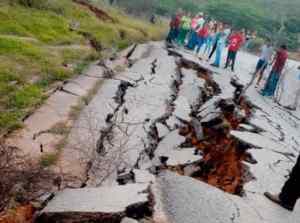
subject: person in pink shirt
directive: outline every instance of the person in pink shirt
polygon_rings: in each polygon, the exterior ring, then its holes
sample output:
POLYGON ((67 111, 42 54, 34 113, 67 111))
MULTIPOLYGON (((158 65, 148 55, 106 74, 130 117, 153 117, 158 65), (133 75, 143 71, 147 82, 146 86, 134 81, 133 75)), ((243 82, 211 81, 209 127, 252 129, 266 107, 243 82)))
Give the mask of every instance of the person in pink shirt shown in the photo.
POLYGON ((205 22, 204 15, 203 13, 200 13, 192 19, 191 26, 191 33, 189 41, 186 47, 191 50, 195 50, 194 49, 197 44, 198 37, 197 32, 197 30, 202 29, 205 22))
POLYGON ((237 32, 233 32, 233 33, 229 38, 229 42, 228 53, 225 68, 226 70, 231 63, 231 69, 233 73, 234 71, 236 59, 237 54, 240 49, 242 46, 245 40, 244 36, 243 31, 239 31, 237 32))

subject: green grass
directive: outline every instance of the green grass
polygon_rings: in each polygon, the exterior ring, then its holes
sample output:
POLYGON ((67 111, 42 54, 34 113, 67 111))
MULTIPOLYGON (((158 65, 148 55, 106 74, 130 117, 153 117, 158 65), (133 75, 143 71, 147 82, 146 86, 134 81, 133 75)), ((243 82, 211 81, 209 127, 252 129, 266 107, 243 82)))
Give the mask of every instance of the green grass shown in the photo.
POLYGON ((22 126, 21 120, 29 113, 42 104, 45 98, 44 93, 57 81, 62 81, 80 73, 87 67, 90 62, 100 57, 98 53, 88 45, 88 40, 83 37, 79 32, 70 31, 69 26, 75 20, 79 25, 79 31, 88 33, 105 48, 112 48, 123 49, 133 43, 160 39, 165 30, 165 25, 161 24, 154 26, 148 23, 129 16, 115 9, 109 8, 104 8, 107 13, 114 18, 115 22, 110 22, 102 21, 86 8, 74 3, 70 0, 48 0, 42 1, 36 0, 37 4, 33 8, 25 7, 19 4, 9 4, 13 0, 5 0, 0 2, 0 135, 8 131, 14 130, 22 126))

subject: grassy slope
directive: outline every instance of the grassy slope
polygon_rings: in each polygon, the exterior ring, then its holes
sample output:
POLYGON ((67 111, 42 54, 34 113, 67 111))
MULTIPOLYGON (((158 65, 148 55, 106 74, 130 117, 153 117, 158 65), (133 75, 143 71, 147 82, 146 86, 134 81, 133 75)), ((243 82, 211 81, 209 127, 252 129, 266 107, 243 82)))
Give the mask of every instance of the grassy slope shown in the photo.
POLYGON ((79 22, 81 31, 88 32, 100 42, 105 47, 116 47, 120 49, 125 47, 134 42, 159 39, 164 31, 164 27, 161 25, 153 26, 145 22, 130 17, 114 9, 106 9, 109 15, 113 17, 116 22, 105 22, 96 17, 93 12, 84 7, 78 5, 69 0, 61 0, 57 1, 53 0, 54 4, 43 10, 23 7, 17 4, 11 5, 5 2, 0 3, 0 134, 9 130, 12 130, 20 126, 20 122, 22 118, 38 105, 43 102, 44 97, 44 93, 54 82, 64 80, 79 72, 83 61, 91 60, 99 56, 92 48, 88 47, 88 41, 81 35, 76 32, 69 31, 70 22, 74 21, 79 22), (65 67, 64 64, 72 64, 75 66, 65 67), (123 32, 123 38, 120 37, 120 32, 123 32), (75 45, 77 47, 69 47, 75 45))

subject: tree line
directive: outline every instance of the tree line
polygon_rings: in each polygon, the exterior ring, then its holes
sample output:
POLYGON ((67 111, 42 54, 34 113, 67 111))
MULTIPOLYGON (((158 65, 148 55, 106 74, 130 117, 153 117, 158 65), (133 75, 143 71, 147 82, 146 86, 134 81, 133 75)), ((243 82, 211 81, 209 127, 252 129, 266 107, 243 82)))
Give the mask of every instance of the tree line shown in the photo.
POLYGON ((256 31, 262 37, 267 37, 274 41, 276 44, 286 43, 291 50, 295 50, 299 48, 300 18, 298 15, 298 11, 300 7, 300 0, 290 0, 286 1, 280 0, 208 0, 108 0, 110 4, 117 5, 126 9, 130 13, 143 16, 148 16, 152 14, 157 14, 163 16, 171 16, 179 9, 193 13, 201 11, 208 14, 214 19, 226 22, 237 28, 244 28, 251 31, 256 31))

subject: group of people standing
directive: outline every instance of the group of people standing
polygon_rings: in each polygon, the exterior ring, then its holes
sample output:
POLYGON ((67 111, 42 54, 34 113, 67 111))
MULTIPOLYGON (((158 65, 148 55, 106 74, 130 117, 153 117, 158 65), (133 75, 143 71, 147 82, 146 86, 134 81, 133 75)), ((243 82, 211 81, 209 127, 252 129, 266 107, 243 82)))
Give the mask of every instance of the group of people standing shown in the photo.
MULTIPOLYGON (((203 46, 205 46, 203 53, 208 55, 208 61, 216 54, 214 62, 210 65, 217 67, 221 66, 222 53, 225 47, 228 46, 228 53, 224 69, 230 67, 233 72, 234 72, 238 51, 244 46, 248 45, 252 37, 243 30, 232 30, 230 26, 226 24, 212 20, 207 22, 203 13, 198 14, 192 18, 190 13, 179 13, 173 17, 170 24, 170 31, 166 40, 169 43, 176 44, 180 47, 184 47, 189 50, 194 51, 198 57, 203 46)), ((272 68, 264 86, 260 92, 261 95, 271 97, 275 94, 280 78, 282 74, 288 58, 287 45, 282 45, 275 51, 270 40, 266 40, 261 49, 261 53, 251 80, 246 89, 254 83, 255 79, 257 79, 256 88, 260 85, 264 73, 269 66, 272 68)), ((293 210, 297 200, 300 196, 300 179, 299 175, 300 171, 300 155, 289 179, 285 184, 280 194, 276 195, 266 192, 265 196, 274 202, 289 210, 293 210)), ((296 109, 300 98, 300 86, 297 92, 295 105, 291 106, 291 109, 296 109)), ((299 69, 298 78, 300 82, 300 66, 299 69)))
POLYGON ((229 49, 225 67, 226 69, 230 66, 232 71, 234 71, 237 53, 245 42, 245 30, 231 30, 230 26, 227 24, 213 20, 207 21, 203 13, 198 13, 193 19, 189 13, 179 13, 173 17, 170 23, 170 30, 169 34, 167 38, 167 42, 176 44, 181 47, 184 47, 189 50, 194 51, 198 56, 201 51, 208 56, 208 60, 211 60, 215 53, 216 54, 214 62, 210 65, 217 67, 221 67, 222 54, 225 47, 228 46, 229 49))
MULTIPOLYGON (((188 13, 179 12, 171 18, 170 27, 170 31, 167 37, 166 41, 192 51, 202 59, 200 53, 207 56, 207 61, 210 61, 215 54, 214 61, 210 64, 215 67, 221 67, 222 55, 225 48, 228 47, 228 52, 224 68, 226 69, 230 67, 232 72, 234 72, 238 51, 244 46, 248 45, 251 40, 256 37, 256 32, 251 35, 243 29, 239 30, 233 28, 228 24, 213 20, 207 20, 204 13, 199 13, 193 17, 188 13)), ((256 88, 261 84, 262 77, 268 66, 272 66, 270 74, 265 85, 261 91, 261 95, 271 97, 275 94, 280 78, 285 66, 288 58, 287 45, 281 45, 278 50, 275 51, 270 40, 266 40, 261 49, 261 54, 249 86, 254 82, 257 77, 256 88)), ((290 108, 294 109, 298 104, 298 99, 300 99, 300 88, 299 90, 299 95, 296 99, 296 103, 290 108)))

